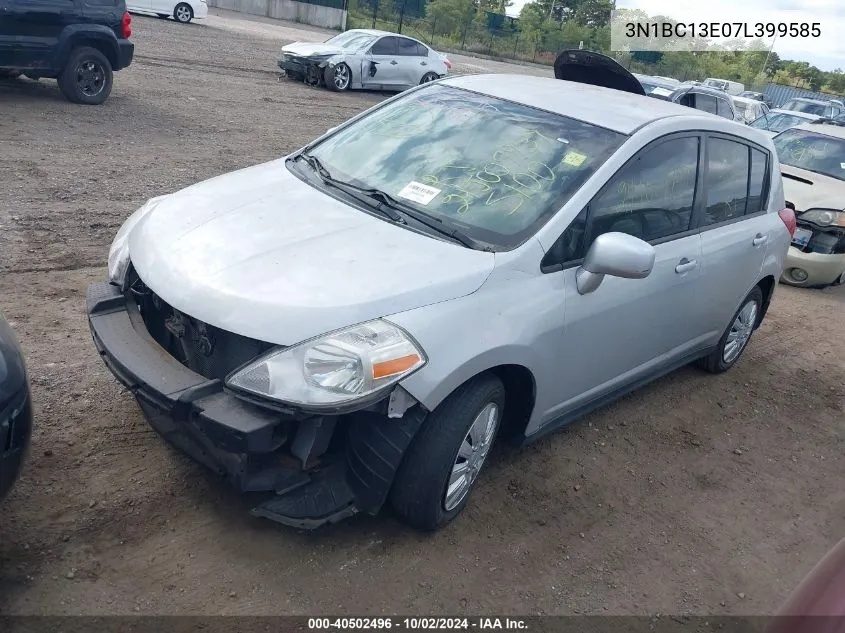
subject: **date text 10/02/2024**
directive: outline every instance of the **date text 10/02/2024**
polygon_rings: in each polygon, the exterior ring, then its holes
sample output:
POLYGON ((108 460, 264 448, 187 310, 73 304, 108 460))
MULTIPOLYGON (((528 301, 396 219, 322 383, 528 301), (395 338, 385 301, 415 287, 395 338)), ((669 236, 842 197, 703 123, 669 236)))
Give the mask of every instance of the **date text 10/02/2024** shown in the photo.
POLYGON ((474 629, 483 630, 524 630, 528 628, 524 619, 505 617, 444 618, 440 617, 390 617, 357 618, 308 618, 308 630, 356 630, 388 630, 392 629, 401 630, 470 630, 474 629))
POLYGON ((727 39, 740 38, 821 38, 821 23, 791 22, 759 22, 755 23, 735 22, 671 22, 639 21, 625 23, 624 36, 628 38, 711 38, 727 39))

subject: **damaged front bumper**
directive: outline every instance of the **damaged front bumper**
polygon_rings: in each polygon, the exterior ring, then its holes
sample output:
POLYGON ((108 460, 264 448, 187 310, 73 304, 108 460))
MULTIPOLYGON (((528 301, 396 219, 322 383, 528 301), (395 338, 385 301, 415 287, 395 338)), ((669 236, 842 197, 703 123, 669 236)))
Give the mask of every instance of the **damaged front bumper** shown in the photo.
POLYGON ((264 493, 266 497, 252 513, 297 528, 312 529, 361 512, 376 514, 386 500, 393 478, 408 445, 422 422, 424 413, 418 406, 408 410, 402 417, 388 418, 386 401, 362 411, 340 416, 317 415, 302 411, 270 409, 238 398, 218 379, 209 379, 189 369, 164 350, 149 334, 131 292, 125 294, 113 285, 103 283, 90 286, 87 292, 87 311, 93 340, 108 369, 134 394, 149 424, 166 440, 228 480, 240 492, 264 493))
POLYGON ((330 56, 322 56, 304 57, 287 53, 285 53, 278 59, 278 65, 284 74, 293 78, 302 80, 309 84, 316 85, 324 83, 324 71, 329 62, 330 56))
POLYGON ((819 226, 810 222, 802 221, 799 216, 796 229, 805 233, 803 239, 799 242, 794 241, 788 250, 781 281, 790 285, 809 287, 821 287, 845 282, 845 228, 836 226, 819 226))

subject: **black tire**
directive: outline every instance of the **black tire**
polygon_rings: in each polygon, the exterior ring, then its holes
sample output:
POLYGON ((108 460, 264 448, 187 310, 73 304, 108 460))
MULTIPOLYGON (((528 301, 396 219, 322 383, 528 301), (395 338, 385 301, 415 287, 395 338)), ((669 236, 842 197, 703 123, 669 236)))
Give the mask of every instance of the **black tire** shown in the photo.
POLYGON ((179 23, 186 24, 190 23, 194 16, 193 10, 189 4, 183 2, 176 5, 173 15, 174 19, 179 23))
POLYGON ((333 91, 344 91, 348 90, 351 84, 351 80, 352 76, 350 67, 346 64, 341 62, 333 67, 326 66, 324 73, 324 80, 326 87, 333 91), (344 73, 347 79, 344 83, 338 81, 339 73, 344 73))
POLYGON ((417 529, 431 531, 443 526, 455 518, 466 505, 476 479, 472 478, 466 491, 455 507, 446 510, 446 492, 452 470, 458 458, 458 452, 477 416, 490 404, 495 404, 498 409, 498 420, 475 471, 476 475, 481 469, 499 430, 505 403, 505 390, 501 381, 493 374, 483 374, 461 386, 429 414, 409 448, 395 477, 390 494, 391 505, 408 524, 417 529))
POLYGON ((432 72, 427 72, 421 79, 420 84, 430 83, 429 82, 435 81, 440 78, 436 73, 432 72))
POLYGON ((170 16, 168 14, 164 13, 158 13, 157 16, 160 19, 168 19, 170 16))
POLYGON ((68 100, 74 103, 90 105, 100 105, 109 97, 113 83, 113 73, 111 64, 105 55, 97 49, 85 46, 81 46, 72 50, 63 69, 57 78, 60 90, 68 100))
POLYGON ((759 286, 755 286, 744 300, 732 317, 715 350, 709 355, 698 360, 698 366, 708 372, 716 374, 725 372, 733 366, 741 357, 749 342, 754 329, 759 321, 763 302, 763 295, 759 286), (756 305, 754 323, 751 324, 751 330, 736 355, 728 360, 725 359, 725 350, 728 342, 728 338, 740 314, 752 300, 756 305))

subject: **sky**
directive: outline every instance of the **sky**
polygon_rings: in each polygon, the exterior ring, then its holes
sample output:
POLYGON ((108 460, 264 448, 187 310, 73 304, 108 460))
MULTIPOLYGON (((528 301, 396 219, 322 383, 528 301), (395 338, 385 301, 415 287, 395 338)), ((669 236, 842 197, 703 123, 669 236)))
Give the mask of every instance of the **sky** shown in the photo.
MULTIPOLYGON (((830 71, 839 68, 845 69, 845 2, 840 0, 616 0, 617 9, 627 8, 644 10, 649 16, 664 15, 682 22, 745 22, 752 25, 757 22, 790 23, 798 22, 819 23, 822 34, 820 38, 778 38, 774 43, 774 51, 782 58, 798 61, 806 61, 824 71, 830 71), (837 37, 840 32, 843 36, 837 37)), ((527 0, 514 0, 514 4, 507 9, 509 14, 516 15, 527 0)))

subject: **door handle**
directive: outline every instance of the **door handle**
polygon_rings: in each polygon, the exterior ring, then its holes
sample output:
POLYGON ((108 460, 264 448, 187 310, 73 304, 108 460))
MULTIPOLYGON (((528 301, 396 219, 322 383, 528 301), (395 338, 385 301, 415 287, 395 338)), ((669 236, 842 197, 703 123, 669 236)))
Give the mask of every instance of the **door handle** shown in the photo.
POLYGON ((395 60, 393 60, 389 63, 392 65, 396 65, 399 63, 395 60))
POLYGON ((686 258, 682 258, 678 264, 675 268, 675 272, 678 274, 683 274, 688 272, 696 268, 697 264, 697 260, 690 260, 686 258))
POLYGON ((768 238, 765 235, 758 233, 753 240, 753 245, 754 247, 758 247, 766 243, 768 238))

